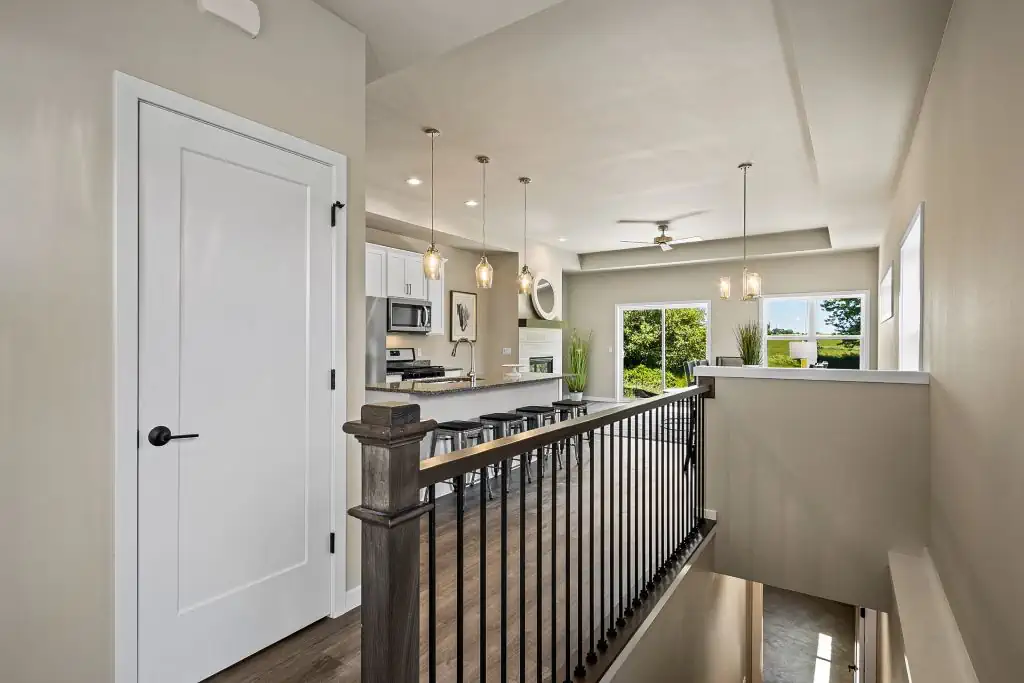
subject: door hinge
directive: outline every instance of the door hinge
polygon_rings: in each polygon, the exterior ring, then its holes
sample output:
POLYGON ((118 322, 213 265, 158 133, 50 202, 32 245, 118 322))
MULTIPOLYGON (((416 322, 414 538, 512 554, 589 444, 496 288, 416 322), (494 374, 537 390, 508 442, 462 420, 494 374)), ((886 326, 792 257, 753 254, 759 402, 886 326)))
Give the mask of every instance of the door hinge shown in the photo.
POLYGON ((329 546, 330 554, 335 554, 335 533, 331 532, 329 536, 329 546))
POLYGON ((332 368, 331 372, 330 383, 330 387, 332 391, 336 389, 336 370, 332 368))
POLYGON ((337 211, 342 209, 346 206, 342 202, 335 201, 331 208, 331 226, 336 228, 337 222, 337 211))

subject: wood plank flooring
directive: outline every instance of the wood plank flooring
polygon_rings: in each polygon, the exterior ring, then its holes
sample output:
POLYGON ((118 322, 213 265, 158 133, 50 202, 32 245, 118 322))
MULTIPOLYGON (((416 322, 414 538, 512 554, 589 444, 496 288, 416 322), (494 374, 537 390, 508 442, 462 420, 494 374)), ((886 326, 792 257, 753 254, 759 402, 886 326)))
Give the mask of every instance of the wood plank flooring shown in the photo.
MULTIPOLYGON (((637 584, 636 567, 647 568, 658 558, 642 551, 653 547, 651 536, 668 552, 667 531, 675 520, 645 514, 621 515, 626 496, 644 502, 644 510, 657 510, 647 493, 657 498, 672 490, 669 479, 658 480, 673 452, 659 449, 657 441, 634 440, 631 467, 626 467, 626 458, 616 459, 615 486, 611 486, 609 464, 612 459, 596 448, 598 467, 592 470, 591 450, 584 445, 581 465, 572 456, 572 470, 559 469, 553 478, 549 466, 539 487, 535 462, 531 467, 534 481, 523 488, 518 467, 511 472, 507 502, 507 552, 502 556, 500 479, 491 479, 496 499, 481 506, 481 485, 466 488, 463 533, 463 609, 462 668, 466 681, 479 681, 482 656, 487 680, 501 681, 501 643, 507 642, 508 680, 520 681, 520 651, 524 657, 525 680, 565 681, 579 661, 580 606, 583 614, 583 656, 591 649, 590 573, 603 589, 606 613, 618 599, 624 580, 616 554, 616 587, 611 587, 607 572, 612 545, 630 567, 631 583, 637 584), (507 614, 502 620, 501 557, 507 561, 507 614), (594 557, 591 553, 590 481, 592 474, 596 485, 594 508, 594 557), (523 623, 526 639, 520 640, 520 576, 525 580, 523 623), (608 503, 614 495, 616 538, 610 538, 612 517, 608 503), (605 556, 600 551, 602 520, 604 529, 605 556), (570 554, 570 571, 566 582, 566 548, 570 554), (566 676, 566 651, 569 650, 569 672, 566 676), (525 532, 525 546, 520 543, 520 529, 525 532), (636 541, 636 528, 640 528, 642 542, 636 541), (558 576, 553 596, 552 576, 558 576), (570 506, 565 505, 567 492, 571 494, 570 506), (570 630, 566 635, 566 608, 570 630), (622 529, 626 521, 628 540, 622 529), (481 526, 482 511, 487 521, 481 526)), ((360 675, 360 624, 357 610, 340 618, 322 620, 209 679, 208 683, 358 683, 360 675)), ((437 652, 439 681, 455 681, 457 665, 457 521, 455 495, 442 495, 448 488, 439 484, 436 510, 437 538, 437 652)), ((427 517, 421 519, 421 680, 426 680, 428 627, 427 590, 427 517)), ((595 627, 600 628, 601 591, 595 591, 595 627)))

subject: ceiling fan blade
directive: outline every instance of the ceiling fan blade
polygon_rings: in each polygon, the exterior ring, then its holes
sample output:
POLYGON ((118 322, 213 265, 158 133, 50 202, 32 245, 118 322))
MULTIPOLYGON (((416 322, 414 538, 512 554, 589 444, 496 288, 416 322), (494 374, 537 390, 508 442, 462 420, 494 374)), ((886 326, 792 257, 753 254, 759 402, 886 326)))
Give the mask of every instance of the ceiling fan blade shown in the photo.
POLYGON ((652 246, 653 245, 649 242, 645 241, 638 241, 620 240, 621 243, 630 244, 635 244, 648 246, 652 246))
POLYGON ((663 252, 671 251, 672 247, 670 243, 663 243, 658 244, 663 252))
POLYGON ((616 222, 619 224, 634 224, 653 225, 657 225, 658 221, 645 220, 641 219, 620 219, 616 222))
POLYGON ((666 222, 673 222, 684 219, 693 217, 704 214, 709 212, 709 210, 699 210, 685 213, 678 215, 667 220, 666 222))
POLYGON ((670 243, 674 245, 679 244, 693 243, 702 241, 702 237, 696 236, 691 236, 677 239, 673 239, 670 243))

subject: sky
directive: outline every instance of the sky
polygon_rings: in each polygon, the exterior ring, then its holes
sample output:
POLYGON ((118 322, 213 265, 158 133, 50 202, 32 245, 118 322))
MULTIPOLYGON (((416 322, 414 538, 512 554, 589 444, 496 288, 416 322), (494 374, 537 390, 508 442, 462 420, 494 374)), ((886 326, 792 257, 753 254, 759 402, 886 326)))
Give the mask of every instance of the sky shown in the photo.
MULTIPOLYGON (((799 299, 781 299, 777 300, 766 300, 765 305, 765 317, 768 324, 773 328, 791 329, 797 334, 804 334, 808 332, 807 300, 799 299)), ((817 334, 837 334, 835 328, 825 322, 827 315, 818 302, 816 314, 817 334)))

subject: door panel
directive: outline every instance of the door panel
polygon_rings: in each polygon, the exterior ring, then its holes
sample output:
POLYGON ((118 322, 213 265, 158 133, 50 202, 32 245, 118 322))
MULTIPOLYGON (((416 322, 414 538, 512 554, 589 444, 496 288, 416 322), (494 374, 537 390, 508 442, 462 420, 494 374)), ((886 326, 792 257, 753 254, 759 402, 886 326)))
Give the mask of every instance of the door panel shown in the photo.
POLYGON ((366 296, 381 297, 387 297, 387 254, 385 250, 368 245, 366 252, 366 296))
POLYGON ((331 398, 330 394, 332 245, 327 210, 333 199, 333 172, 329 166, 150 105, 140 106, 140 425, 142 433, 139 456, 139 657, 141 681, 199 681, 327 614, 330 608, 330 480, 331 398), (200 436, 155 447, 145 439, 148 430, 164 424, 174 433, 196 433, 200 436))

